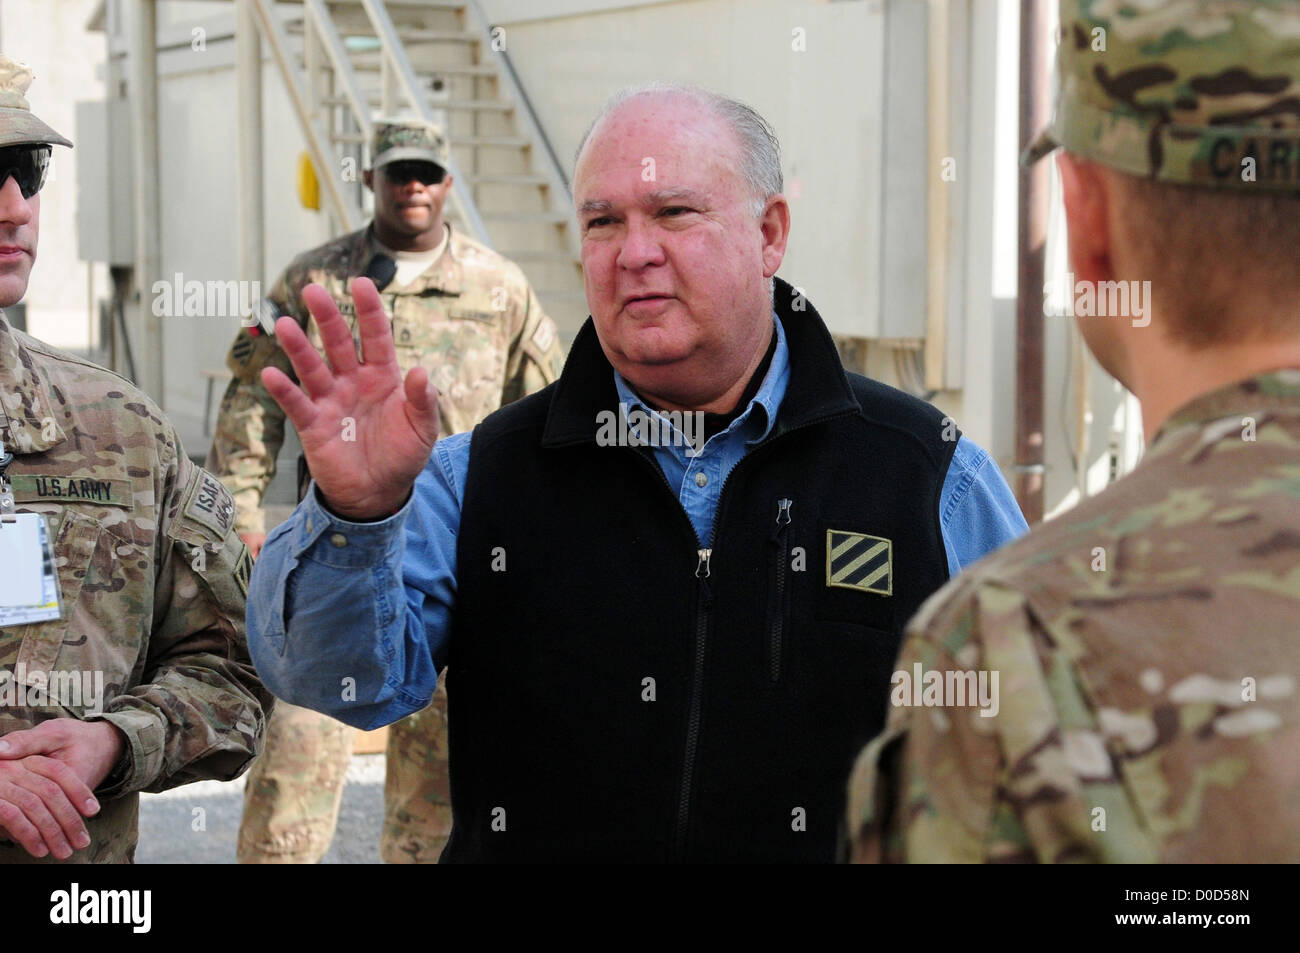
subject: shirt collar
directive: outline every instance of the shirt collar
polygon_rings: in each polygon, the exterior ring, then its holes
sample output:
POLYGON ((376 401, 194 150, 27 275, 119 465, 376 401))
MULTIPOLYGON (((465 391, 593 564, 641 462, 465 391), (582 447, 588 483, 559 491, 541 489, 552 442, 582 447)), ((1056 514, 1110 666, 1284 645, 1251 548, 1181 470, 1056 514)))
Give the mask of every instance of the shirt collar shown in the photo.
MULTIPOLYGON (((450 295, 460 295, 463 290, 462 265, 460 259, 460 237, 454 232, 450 223, 444 221, 445 237, 442 254, 411 282, 398 289, 386 289, 383 294, 418 295, 431 290, 450 295)), ((380 253, 388 253, 380 245, 374 233, 373 220, 366 230, 366 241, 359 244, 358 250, 362 255, 352 261, 352 274, 362 274, 371 257, 380 253)))
POLYGON ((1274 411, 1292 413, 1300 412, 1300 369, 1279 369, 1239 381, 1198 396, 1180 407, 1162 424, 1151 443, 1150 450, 1171 439, 1173 435, 1190 427, 1202 427, 1207 424, 1232 418, 1239 428, 1241 413, 1267 414, 1274 411))
MULTIPOLYGON (((748 444, 756 443, 766 438, 773 428, 789 377, 788 349, 782 323, 773 312, 777 341, 767 373, 757 392, 746 407, 722 433, 728 433, 742 427, 746 428, 748 444)), ((639 408, 646 412, 654 413, 636 393, 627 381, 615 370, 613 374, 619 401, 629 408, 639 408)))
POLYGON ((45 387, 32 370, 33 362, 30 355, 4 314, 0 311, 0 385, 0 410, 6 419, 0 421, 0 427, 7 423, 6 450, 22 453, 43 452, 63 441, 65 435, 55 415, 45 387))

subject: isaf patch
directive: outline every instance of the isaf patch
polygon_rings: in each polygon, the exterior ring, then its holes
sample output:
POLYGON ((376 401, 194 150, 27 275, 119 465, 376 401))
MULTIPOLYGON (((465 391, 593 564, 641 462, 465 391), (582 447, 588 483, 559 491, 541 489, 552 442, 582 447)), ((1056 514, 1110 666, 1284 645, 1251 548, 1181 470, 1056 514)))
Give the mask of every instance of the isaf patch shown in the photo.
POLYGON ((831 529, 827 530, 826 551, 826 586, 839 587, 888 596, 892 596, 892 540, 872 535, 831 529))
POLYGON ((225 537, 233 525, 235 514, 235 507, 233 499, 230 494, 215 476, 206 471, 199 471, 199 478, 193 482, 189 497, 184 508, 184 516, 215 531, 221 539, 225 537))

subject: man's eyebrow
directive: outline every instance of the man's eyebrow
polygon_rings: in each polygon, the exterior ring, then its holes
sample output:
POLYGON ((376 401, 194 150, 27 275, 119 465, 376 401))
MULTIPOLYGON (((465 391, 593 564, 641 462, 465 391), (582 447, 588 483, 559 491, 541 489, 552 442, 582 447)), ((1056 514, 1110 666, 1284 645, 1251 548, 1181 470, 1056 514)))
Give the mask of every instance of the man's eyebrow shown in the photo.
MULTIPOLYGON (((640 203, 645 207, 652 208, 678 201, 684 201, 694 204, 707 203, 707 198, 703 193, 684 187, 655 190, 643 196, 640 203)), ((587 200, 580 205, 577 211, 580 216, 595 213, 608 213, 615 208, 610 200, 587 200)))
POLYGON ((684 200, 693 204, 704 203, 707 197, 700 192, 684 187, 656 190, 645 195, 642 201, 643 205, 650 207, 666 204, 671 202, 684 200))

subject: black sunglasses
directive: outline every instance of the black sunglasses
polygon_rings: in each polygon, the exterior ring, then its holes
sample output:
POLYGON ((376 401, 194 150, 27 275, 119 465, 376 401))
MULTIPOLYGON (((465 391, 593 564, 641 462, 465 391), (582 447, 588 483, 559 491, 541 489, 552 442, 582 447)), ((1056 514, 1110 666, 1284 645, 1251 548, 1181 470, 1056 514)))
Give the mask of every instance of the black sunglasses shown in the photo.
POLYGON ((24 199, 30 198, 40 190, 45 183, 51 155, 52 147, 46 144, 12 146, 0 148, 0 189, 4 186, 10 176, 14 177, 24 199))
POLYGON ((436 164, 431 162, 419 160, 404 160, 390 163, 382 167, 381 171, 388 181, 397 185, 406 185, 411 181, 417 179, 425 186, 441 183, 445 177, 445 170, 436 164))

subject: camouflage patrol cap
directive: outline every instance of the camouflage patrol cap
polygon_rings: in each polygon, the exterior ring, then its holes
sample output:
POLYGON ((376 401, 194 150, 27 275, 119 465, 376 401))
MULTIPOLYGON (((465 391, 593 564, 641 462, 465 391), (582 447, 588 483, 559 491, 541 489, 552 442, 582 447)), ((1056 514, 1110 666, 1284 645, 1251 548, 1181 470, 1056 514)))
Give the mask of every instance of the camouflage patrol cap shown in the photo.
POLYGON ((1048 127, 1025 152, 1021 162, 1030 164, 1058 147, 1134 176, 1205 187, 1300 191, 1300 0, 1061 0, 1055 113, 1048 127))
POLYGON ((0 147, 25 144, 55 144, 72 147, 72 143, 57 133, 32 113, 25 94, 34 77, 30 68, 0 53, 0 147))
POLYGON ((416 118, 378 119, 375 124, 372 152, 372 168, 377 169, 391 162, 407 160, 428 160, 446 169, 448 161, 448 143, 442 128, 436 123, 416 118))

